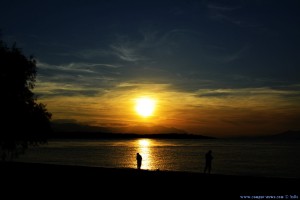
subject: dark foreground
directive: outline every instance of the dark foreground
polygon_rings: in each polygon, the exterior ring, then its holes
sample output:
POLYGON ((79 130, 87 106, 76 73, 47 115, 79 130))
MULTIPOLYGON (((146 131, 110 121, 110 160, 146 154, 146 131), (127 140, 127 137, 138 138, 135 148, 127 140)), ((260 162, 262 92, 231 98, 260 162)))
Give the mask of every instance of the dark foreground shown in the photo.
POLYGON ((9 162, 0 162, 1 178, 1 187, 2 195, 9 194, 9 199, 19 196, 38 199, 60 199, 64 198, 89 199, 230 199, 300 199, 299 192, 300 179, 238 176, 212 174, 210 175, 199 173, 165 171, 153 171, 132 169, 89 167, 46 164, 9 162))

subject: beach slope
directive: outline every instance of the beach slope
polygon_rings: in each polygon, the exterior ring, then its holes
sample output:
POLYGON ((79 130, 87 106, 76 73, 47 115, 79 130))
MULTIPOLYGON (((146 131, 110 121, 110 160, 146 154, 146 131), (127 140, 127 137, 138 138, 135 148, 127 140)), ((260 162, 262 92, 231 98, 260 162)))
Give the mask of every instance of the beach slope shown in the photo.
POLYGON ((167 171, 158 171, 142 170, 123 168, 111 168, 63 165, 35 163, 9 162, 0 162, 2 189, 16 191, 22 191, 26 193, 39 191, 46 195, 54 197, 65 195, 69 198, 83 196, 88 199, 94 195, 101 196, 110 196, 103 199, 128 198, 140 199, 159 198, 176 198, 191 199, 199 197, 206 197, 203 199, 229 199, 242 199, 253 198, 267 199, 267 196, 277 197, 279 199, 299 196, 299 190, 300 180, 297 178, 279 178, 263 177, 241 176, 214 174, 208 174, 189 172, 167 171))

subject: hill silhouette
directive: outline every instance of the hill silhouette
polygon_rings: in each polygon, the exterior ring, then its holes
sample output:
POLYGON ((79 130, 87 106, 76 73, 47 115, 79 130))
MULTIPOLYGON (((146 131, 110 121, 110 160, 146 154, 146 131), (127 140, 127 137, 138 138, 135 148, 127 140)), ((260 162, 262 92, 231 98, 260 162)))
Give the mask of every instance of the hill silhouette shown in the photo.
POLYGON ((276 139, 300 139, 300 131, 295 131, 290 130, 277 134, 269 136, 269 138, 276 139))
POLYGON ((177 139, 214 139, 214 137, 207 136, 196 134, 192 134, 188 133, 183 130, 170 127, 172 128, 161 126, 135 126, 127 128, 109 127, 103 127, 84 125, 70 122, 64 123, 60 123, 52 122, 52 127, 54 131, 51 135, 51 138, 69 139, 73 138, 74 139, 97 139, 104 138, 102 139, 109 138, 123 139, 138 138, 154 138, 177 139))

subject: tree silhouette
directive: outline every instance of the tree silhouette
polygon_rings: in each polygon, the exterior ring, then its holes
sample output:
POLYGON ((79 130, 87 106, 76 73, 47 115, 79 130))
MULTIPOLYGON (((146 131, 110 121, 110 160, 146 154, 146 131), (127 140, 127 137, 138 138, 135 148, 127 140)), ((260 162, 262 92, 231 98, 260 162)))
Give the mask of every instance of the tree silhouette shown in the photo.
POLYGON ((23 55, 22 51, 14 45, 10 48, 0 39, 0 90, 1 96, 0 101, 1 111, 0 149, 2 160, 12 158, 25 150, 29 145, 36 145, 42 142, 46 142, 48 135, 51 131, 50 119, 52 114, 48 112, 45 105, 41 103, 37 103, 37 98, 32 90, 35 86, 36 76, 37 72, 36 61, 33 56, 27 57, 23 55))

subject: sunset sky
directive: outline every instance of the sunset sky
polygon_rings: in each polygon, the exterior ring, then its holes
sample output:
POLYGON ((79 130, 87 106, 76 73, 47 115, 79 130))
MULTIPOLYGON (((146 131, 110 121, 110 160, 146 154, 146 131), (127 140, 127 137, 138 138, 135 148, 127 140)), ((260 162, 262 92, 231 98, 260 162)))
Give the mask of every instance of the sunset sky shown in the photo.
POLYGON ((117 127, 125 131, 137 126, 156 126, 173 127, 191 133, 215 136, 250 135, 277 133, 288 130, 300 130, 300 0, 275 1, 271 0, 237 0, 231 1, 187 0, 133 1, 126 0, 70 1, 55 0, 37 1, 11 1, 2 2, 0 8, 0 20, 1 38, 9 44, 16 42, 26 56, 34 55, 37 60, 38 71, 35 92, 38 96, 39 102, 45 103, 49 112, 53 113, 52 122, 71 122, 96 126, 117 127), (153 113, 146 117, 138 114, 135 109, 136 103, 140 97, 147 97, 155 102, 153 113))

